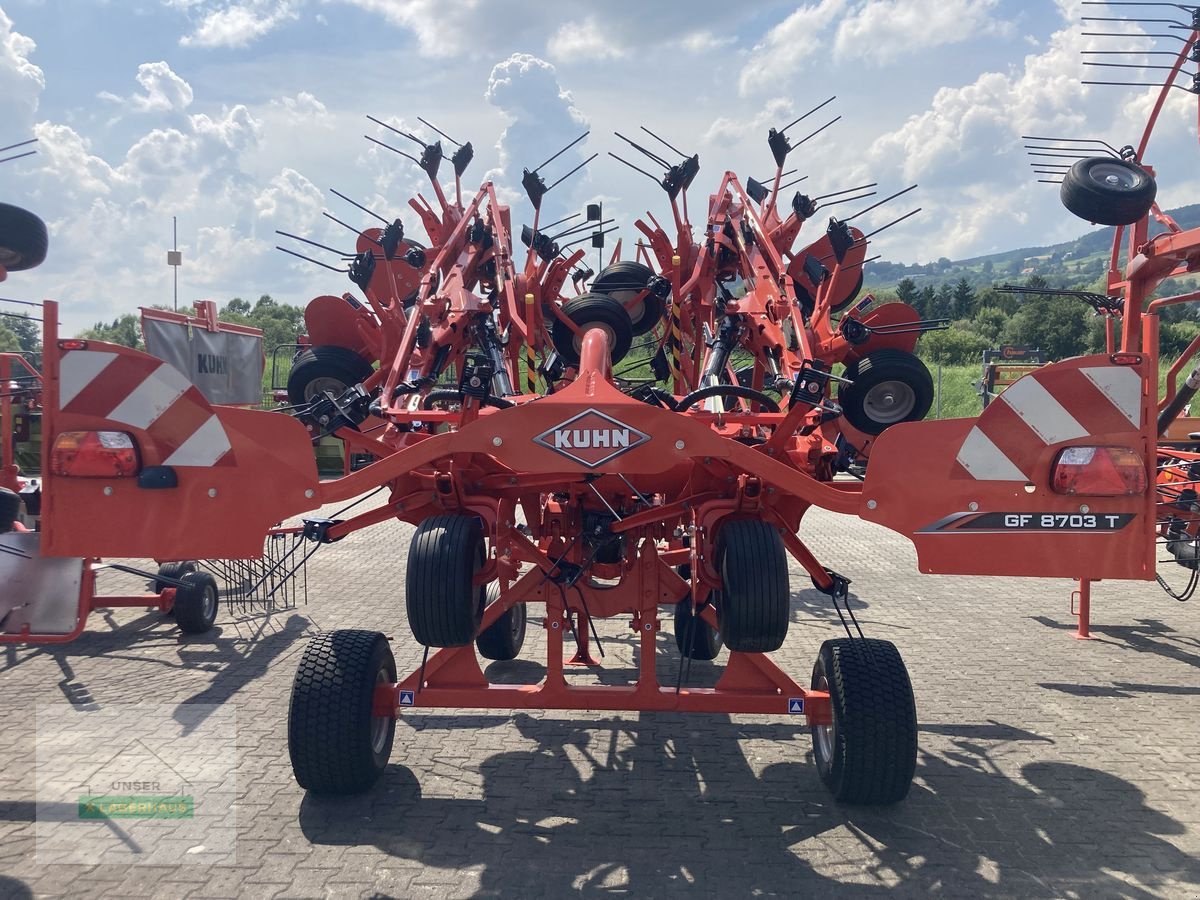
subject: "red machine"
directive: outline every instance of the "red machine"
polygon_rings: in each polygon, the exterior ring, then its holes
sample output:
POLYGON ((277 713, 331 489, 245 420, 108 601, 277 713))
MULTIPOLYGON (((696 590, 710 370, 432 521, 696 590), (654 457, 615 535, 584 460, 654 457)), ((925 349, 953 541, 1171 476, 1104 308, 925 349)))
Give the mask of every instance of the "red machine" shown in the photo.
MULTIPOLYGON (((308 520, 303 533, 317 546, 394 517, 417 526, 407 559, 406 606, 413 637, 431 652, 418 671, 399 678, 384 636, 355 630, 320 635, 305 650, 293 692, 288 739, 296 778, 308 789, 336 794, 364 789, 378 777, 390 754, 396 715, 406 707, 620 709, 803 715, 812 728, 819 774, 840 801, 889 804, 905 796, 916 764, 916 707, 904 664, 892 643, 864 637, 844 600, 850 580, 817 559, 797 532, 812 505, 876 521, 913 539, 923 572, 1153 578, 1153 352, 1115 352, 1051 365, 1012 387, 978 419, 916 423, 915 405, 868 420, 874 434, 855 428, 836 401, 832 362, 859 359, 860 382, 880 352, 907 353, 919 324, 905 308, 831 322, 838 271, 807 266, 815 291, 809 311, 782 255, 777 217, 727 174, 709 204, 710 244, 687 245, 684 223, 661 274, 560 302, 567 265, 533 225, 524 266, 513 262, 510 211, 486 184, 439 240, 408 311, 397 293, 373 300, 381 326, 379 371, 339 395, 328 391, 300 410, 298 419, 339 436, 379 461, 344 478, 318 482, 305 423, 277 414, 195 403, 167 423, 140 420, 138 401, 158 362, 127 348, 56 337, 54 304, 47 304, 45 427, 48 457, 62 434, 84 434, 93 452, 84 461, 48 459, 42 552, 51 555, 255 558, 270 527, 287 516, 384 488, 386 504, 346 519, 308 520), (783 645, 790 618, 789 554, 842 615, 848 637, 825 642, 804 684, 783 672, 766 655, 783 645), (597 622, 616 617, 640 636, 639 674, 629 686, 572 684, 564 673, 570 663, 592 664, 597 622), (671 370, 666 386, 617 384, 612 366, 629 352, 635 323, 665 294, 672 302, 660 343, 671 370), (511 659, 521 651, 529 604, 544 610, 546 678, 532 686, 488 683, 477 659, 511 659), (728 647, 728 662, 716 687, 662 684, 656 675, 656 639, 668 618, 683 657, 709 660, 728 647), (834 479, 844 444, 872 441, 865 482, 834 479), (748 385, 740 383, 720 342, 750 357, 748 385), (91 508, 115 526, 99 530, 69 512, 91 508), (118 434, 135 448, 132 460, 110 449, 118 434), (847 321, 859 323, 858 344, 847 335, 847 321)), ((385 242, 356 256, 351 274, 390 260, 385 242)), ((536 211, 545 185, 535 171, 525 181, 536 211)), ((849 232, 843 260, 867 238, 849 232)))

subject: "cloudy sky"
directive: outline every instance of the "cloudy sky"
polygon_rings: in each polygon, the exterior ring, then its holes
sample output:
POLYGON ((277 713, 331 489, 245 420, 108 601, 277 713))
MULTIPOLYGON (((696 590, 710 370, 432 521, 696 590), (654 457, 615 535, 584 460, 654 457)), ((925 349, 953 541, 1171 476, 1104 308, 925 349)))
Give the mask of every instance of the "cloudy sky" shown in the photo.
MULTIPOLYGON (((801 4, 751 0, 513 2, 493 0, 3 0, 0 14, 0 138, 5 145, 37 135, 39 154, 0 166, 5 201, 38 211, 51 228, 51 257, 42 268, 10 277, 6 297, 61 299, 68 332, 151 303, 171 303, 171 270, 165 265, 173 215, 178 217, 181 306, 202 298, 273 296, 294 303, 350 288, 345 278, 274 251, 277 227, 350 249, 353 236, 321 217, 322 209, 363 228, 371 220, 328 192, 335 188, 389 217, 404 214, 408 197, 429 187, 413 164, 364 140, 365 134, 404 144, 367 120, 369 114, 432 138, 418 115, 477 150, 464 181, 472 188, 491 176, 513 203, 516 222, 531 220, 529 205, 514 191, 522 172, 589 128, 591 136, 544 171, 550 181, 596 151, 601 157, 551 194, 548 212, 558 215, 600 198, 633 240, 632 221, 647 208, 660 217, 668 210, 660 189, 605 155, 644 124, 702 162, 691 205, 698 210, 725 170, 765 178, 772 170, 765 134, 833 95, 838 99, 789 133, 794 139, 839 114, 842 119, 791 156, 814 196, 872 180, 889 192, 916 182, 921 187, 875 218, 876 225, 919 204, 923 213, 880 236, 874 251, 893 261, 922 262, 1066 240, 1087 228, 1059 207, 1055 189, 1035 182, 1021 148, 1021 133, 1076 135, 1136 143, 1150 102, 1148 90, 1084 86, 1080 50, 1151 47, 1132 25, 1125 39, 1084 36, 1081 16, 1114 14, 1070 0, 823 0, 801 4)), ((1176 90, 1146 159, 1159 170, 1160 200, 1168 207, 1200 200, 1193 97, 1176 90)))

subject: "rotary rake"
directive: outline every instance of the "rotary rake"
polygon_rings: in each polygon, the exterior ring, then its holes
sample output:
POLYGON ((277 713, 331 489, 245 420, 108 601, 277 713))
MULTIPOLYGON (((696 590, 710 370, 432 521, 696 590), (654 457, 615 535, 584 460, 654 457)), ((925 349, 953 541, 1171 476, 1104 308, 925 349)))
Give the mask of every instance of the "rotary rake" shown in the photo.
MULTIPOLYGON (((812 729, 818 773, 839 801, 889 804, 905 797, 915 768, 917 724, 911 683, 895 645, 865 636, 847 603, 850 578, 816 557, 801 536, 804 514, 812 505, 876 522, 910 537, 926 573, 1153 579, 1155 350, 1127 348, 1046 366, 1011 387, 977 419, 921 421, 929 407, 928 373, 911 354, 919 331, 938 326, 901 304, 872 305, 857 296, 871 236, 852 223, 884 201, 829 224, 814 240, 798 238, 823 205, 868 199, 874 184, 794 198, 781 210, 791 125, 769 135, 776 174, 763 182, 726 173, 709 199, 700 236, 689 222, 686 193, 699 172, 699 158, 680 153, 677 164, 627 140, 666 170, 658 182, 671 204, 673 235, 647 214, 636 260, 613 259, 593 277, 571 245, 599 216, 557 234, 540 222, 546 164, 524 174, 534 224, 516 232, 510 209, 486 182, 473 197, 448 199, 436 178, 442 150, 415 137, 441 211, 414 199, 429 239, 427 248, 405 238, 398 220, 361 232, 342 269, 367 297, 359 309, 333 295, 319 300, 347 321, 364 374, 343 371, 296 392, 293 415, 203 406, 188 459, 136 417, 114 415, 113 399, 145 354, 95 341, 58 341, 54 303, 46 304, 45 433, 124 434, 136 450, 136 465, 99 474, 48 468, 42 552, 49 554, 254 559, 274 522, 380 491, 385 502, 356 514, 306 519, 299 536, 315 548, 396 518, 415 526, 406 561, 405 602, 412 638, 426 650, 418 670, 400 675, 383 634, 352 629, 319 635, 307 646, 292 691, 288 742, 297 781, 316 793, 349 793, 370 787, 388 763, 398 714, 407 708, 661 710, 801 716, 812 729), (784 645, 791 617, 789 555, 833 604, 847 637, 825 641, 804 684, 782 671, 768 655, 784 645), (602 647, 598 621, 622 620, 637 638, 637 675, 627 684, 579 684, 566 677, 571 665, 595 666, 602 647), (500 684, 486 678, 479 659, 508 660, 522 653, 530 605, 544 611, 545 676, 537 685, 500 684), (729 656, 714 687, 693 687, 682 663, 673 684, 659 678, 656 648, 668 621, 683 661, 729 656), (342 478, 319 482, 310 446, 315 433, 336 435, 376 461, 342 478), (95 508, 111 526, 100 532, 69 514, 95 508), (836 476, 869 456, 863 481, 836 476)), ((1138 294, 1126 301, 1125 328, 1139 337, 1138 294)))

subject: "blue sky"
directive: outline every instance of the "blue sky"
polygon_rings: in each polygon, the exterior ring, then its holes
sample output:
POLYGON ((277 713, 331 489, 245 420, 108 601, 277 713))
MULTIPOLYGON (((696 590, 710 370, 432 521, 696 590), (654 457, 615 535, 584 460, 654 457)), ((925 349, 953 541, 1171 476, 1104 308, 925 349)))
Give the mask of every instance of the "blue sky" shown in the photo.
MULTIPOLYGON (((602 154, 584 173, 554 191, 548 213, 563 214, 599 198, 631 241, 639 214, 667 211, 661 192, 605 155, 622 147, 612 133, 647 126, 702 160, 691 203, 698 210, 725 170, 765 177, 771 169, 766 133, 827 98, 839 122, 792 155, 811 195, 876 180, 888 193, 916 182, 920 188, 873 219, 877 225, 919 204, 923 213, 879 237, 874 252, 908 263, 1066 240, 1087 228, 1059 207, 1054 188, 1035 184, 1021 148, 1021 133, 1053 132, 1135 143, 1144 120, 1149 91, 1085 87, 1079 50, 1138 46, 1135 26, 1127 42, 1084 37, 1079 0, 1020 3, 1001 0, 812 0, 804 4, 725 0, 522 3, 493 0, 5 0, 0 7, 0 116, 3 144, 38 135, 39 155, 0 168, 6 200, 39 212, 51 227, 51 258, 42 268, 11 277, 6 296, 60 298, 68 332, 171 297, 171 274, 165 263, 172 215, 179 216, 180 301, 272 295, 292 303, 350 288, 342 277, 275 252, 276 227, 349 248, 348 234, 320 217, 323 209, 364 227, 368 221, 327 191, 333 187, 389 216, 404 214, 409 196, 428 187, 413 165, 366 142, 362 135, 385 136, 367 114, 424 133, 418 115, 477 148, 466 186, 494 177, 520 223, 532 214, 515 188, 521 172, 590 127, 591 136, 546 173, 554 178, 594 151, 602 154)), ((1161 201, 1169 207, 1198 200, 1194 99, 1177 90, 1147 160, 1159 169, 1161 201)))

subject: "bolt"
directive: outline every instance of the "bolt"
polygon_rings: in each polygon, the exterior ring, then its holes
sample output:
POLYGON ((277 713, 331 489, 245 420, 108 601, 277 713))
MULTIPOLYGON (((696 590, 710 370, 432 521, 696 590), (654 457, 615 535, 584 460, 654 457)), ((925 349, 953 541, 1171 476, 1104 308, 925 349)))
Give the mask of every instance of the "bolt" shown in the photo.
POLYGON ((968 505, 968 509, 973 512, 979 510, 979 504, 975 501, 971 501, 968 505))
POLYGON ((217 495, 217 489, 214 487, 209 488, 207 493, 210 498, 215 498, 217 495))
POLYGON ((678 450, 683 450, 685 447, 685 442, 682 440, 677 440, 675 443, 675 448, 678 450))
POLYGON ((551 628, 556 630, 560 628, 560 623, 556 620, 551 622, 551 628))
POLYGON ((110 486, 105 486, 103 489, 103 494, 106 496, 112 496, 113 492, 113 488, 110 486))
POLYGON ((645 631, 650 632, 653 628, 653 624, 650 622, 646 622, 643 627, 645 631))
POLYGON ((1080 506, 1080 513, 1086 514, 1090 512, 1090 507, 1085 504, 1080 506))
POLYGON ((498 436, 494 436, 492 440, 493 445, 497 447, 502 446, 503 442, 502 438, 498 436))
POLYGON ((867 500, 867 508, 872 510, 876 509, 877 505, 877 501, 873 500, 867 500))
POLYGON ((305 497, 309 499, 313 498, 315 492, 311 489, 306 489, 304 493, 305 497))

